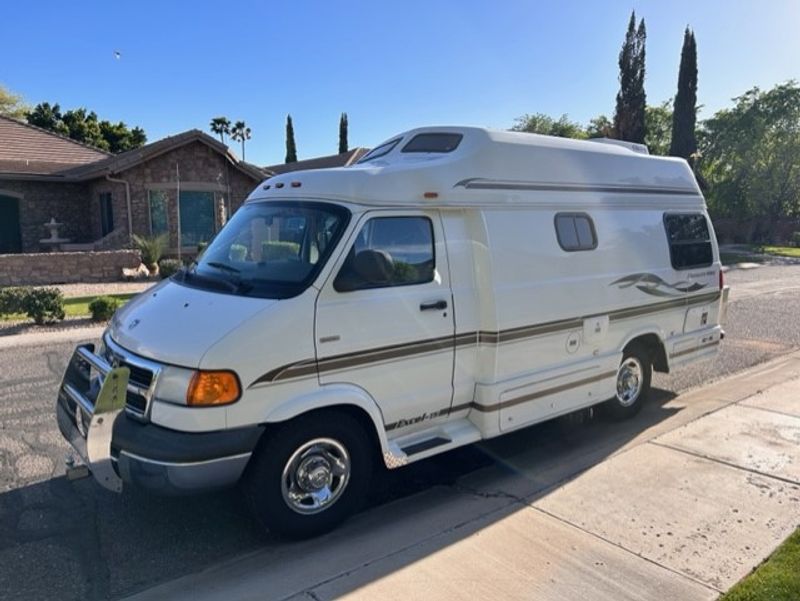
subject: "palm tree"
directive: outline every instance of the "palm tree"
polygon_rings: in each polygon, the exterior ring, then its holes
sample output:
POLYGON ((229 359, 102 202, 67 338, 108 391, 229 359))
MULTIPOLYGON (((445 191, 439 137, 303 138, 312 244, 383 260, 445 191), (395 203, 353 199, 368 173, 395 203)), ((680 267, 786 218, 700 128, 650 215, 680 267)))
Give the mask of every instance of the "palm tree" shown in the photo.
POLYGON ((225 117, 222 116, 211 119, 210 126, 211 131, 219 136, 222 143, 225 144, 224 135, 231 135, 231 121, 225 117))
POLYGON ((233 140, 241 142, 242 148, 242 160, 245 161, 245 142, 251 138, 251 130, 244 121, 237 121, 230 130, 230 134, 233 140))

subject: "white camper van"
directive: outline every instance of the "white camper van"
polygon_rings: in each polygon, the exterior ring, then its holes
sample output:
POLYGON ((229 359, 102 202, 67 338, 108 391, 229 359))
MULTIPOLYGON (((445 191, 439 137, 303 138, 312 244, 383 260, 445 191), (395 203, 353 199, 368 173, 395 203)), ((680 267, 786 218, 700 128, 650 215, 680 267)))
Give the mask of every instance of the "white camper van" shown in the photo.
POLYGON ((359 505, 377 463, 393 468, 596 404, 616 419, 634 415, 646 399, 653 370, 662 372, 715 355, 722 339, 726 297, 716 241, 703 198, 689 167, 684 160, 649 156, 645 147, 610 141, 582 141, 464 127, 432 127, 398 134, 351 167, 291 173, 271 178, 259 185, 194 265, 134 299, 115 315, 99 346, 77 347, 57 397, 59 428, 103 486, 118 491, 129 485, 164 493, 189 493, 241 483, 257 517, 266 528, 290 536, 307 536, 331 529, 359 505))

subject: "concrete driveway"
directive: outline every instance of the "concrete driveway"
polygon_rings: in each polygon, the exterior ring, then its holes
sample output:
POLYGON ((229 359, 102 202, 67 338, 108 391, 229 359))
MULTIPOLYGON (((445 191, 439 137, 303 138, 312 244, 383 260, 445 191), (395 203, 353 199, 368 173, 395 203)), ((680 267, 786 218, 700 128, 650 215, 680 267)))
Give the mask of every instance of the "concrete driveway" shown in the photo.
POLYGON ((449 486, 441 486, 362 514, 329 536, 264 550, 141 593, 134 599, 286 599, 316 601, 327 599, 448 599, 459 598, 563 600, 606 599, 711 600, 742 578, 800 524, 800 353, 795 353, 714 385, 648 406, 635 428, 621 423, 616 431, 605 430, 602 443, 591 439, 600 432, 584 431, 589 440, 575 440, 571 450, 551 455, 552 446, 532 438, 533 429, 480 446, 496 464, 466 476, 449 486))

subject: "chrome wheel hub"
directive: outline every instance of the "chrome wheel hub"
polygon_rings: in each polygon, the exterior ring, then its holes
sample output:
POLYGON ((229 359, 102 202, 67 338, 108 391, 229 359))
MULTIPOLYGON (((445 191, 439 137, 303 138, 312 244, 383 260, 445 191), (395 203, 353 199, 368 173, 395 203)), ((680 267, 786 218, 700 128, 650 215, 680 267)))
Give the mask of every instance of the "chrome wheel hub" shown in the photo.
POLYGON ((300 514, 313 514, 325 510, 340 498, 349 481, 351 466, 349 454, 342 444, 335 440, 326 438, 318 438, 305 443, 294 452, 285 465, 282 475, 282 492, 284 500, 291 509, 300 514))
POLYGON ((629 357, 624 360, 620 366, 617 374, 616 389, 616 397, 618 401, 622 406, 627 407, 635 403, 641 393, 644 381, 643 375, 644 371, 641 364, 637 358, 633 357, 629 357))

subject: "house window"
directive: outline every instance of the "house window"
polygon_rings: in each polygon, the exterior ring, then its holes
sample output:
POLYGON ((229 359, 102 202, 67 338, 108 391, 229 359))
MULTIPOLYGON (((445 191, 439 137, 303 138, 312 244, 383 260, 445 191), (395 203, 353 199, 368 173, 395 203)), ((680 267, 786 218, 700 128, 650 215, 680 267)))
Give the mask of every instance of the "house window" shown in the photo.
POLYGON ((156 236, 168 233, 168 192, 163 190, 150 190, 148 194, 151 235, 156 236))
POLYGON ((702 213, 693 214, 664 214, 664 224, 670 249, 671 264, 675 270, 689 269, 710 266, 713 262, 713 252, 707 220, 702 213))
POLYGON ((558 243, 563 250, 567 252, 592 250, 597 247, 597 237, 594 225, 589 215, 582 213, 558 213, 555 217, 555 226, 558 243))
POLYGON ((114 228, 113 210, 112 193, 99 193, 100 220, 101 230, 101 236, 105 236, 111 233, 114 228))
POLYGON ((432 222, 426 217, 387 217, 370 219, 360 231, 334 283, 334 288, 340 292, 364 289, 422 284, 433 280, 435 263, 432 222))
POLYGON ((181 190, 179 200, 181 237, 181 246, 195 246, 202 242, 209 242, 214 234, 215 226, 214 203, 214 193, 210 192, 181 190))

